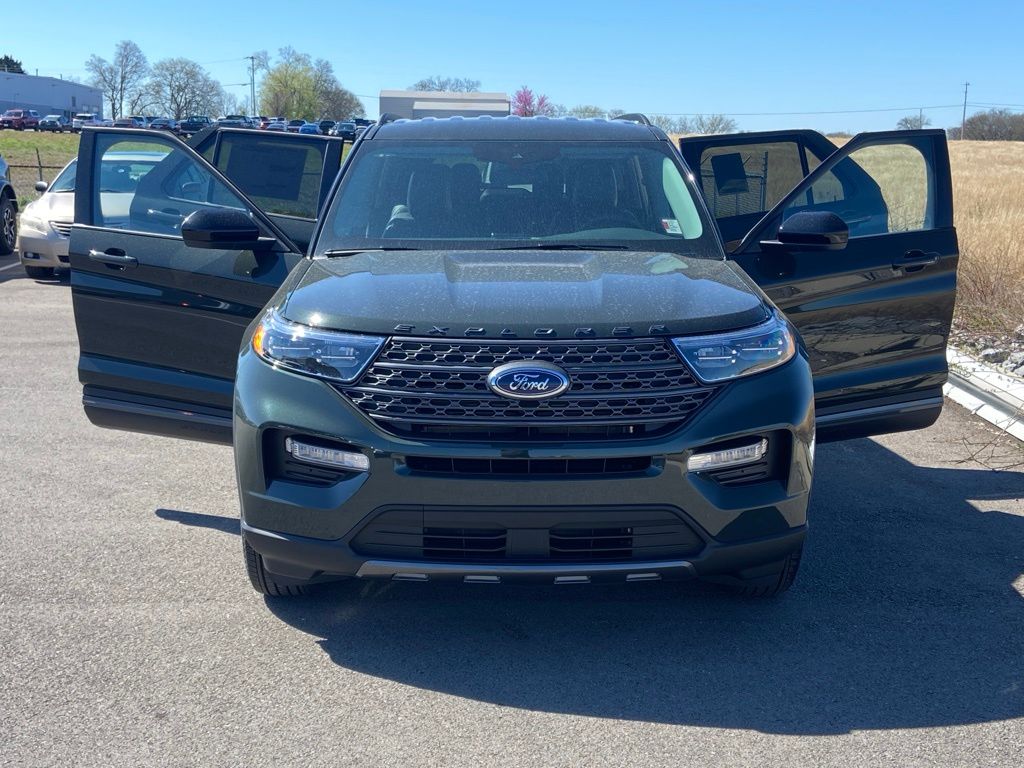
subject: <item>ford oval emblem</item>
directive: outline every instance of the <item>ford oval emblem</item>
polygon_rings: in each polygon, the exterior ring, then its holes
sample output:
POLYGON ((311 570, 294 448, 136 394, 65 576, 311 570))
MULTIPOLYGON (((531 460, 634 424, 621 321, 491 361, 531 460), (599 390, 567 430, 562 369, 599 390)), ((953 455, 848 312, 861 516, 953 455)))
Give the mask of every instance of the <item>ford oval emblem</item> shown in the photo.
POLYGON ((494 368, 487 377, 487 385, 494 392, 503 397, 520 400, 539 400, 557 396, 569 389, 571 382, 568 374, 561 368, 545 361, 525 360, 505 364, 494 368))

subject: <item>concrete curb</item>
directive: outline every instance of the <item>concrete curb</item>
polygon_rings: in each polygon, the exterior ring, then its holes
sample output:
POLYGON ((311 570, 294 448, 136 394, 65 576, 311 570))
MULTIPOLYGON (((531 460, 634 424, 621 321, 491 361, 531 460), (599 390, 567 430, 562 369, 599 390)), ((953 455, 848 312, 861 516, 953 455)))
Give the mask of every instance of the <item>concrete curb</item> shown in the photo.
POLYGON ((1024 380, 1003 373, 951 346, 946 350, 949 367, 949 381, 944 387, 945 395, 974 414, 984 419, 1003 431, 1024 442, 1024 380))

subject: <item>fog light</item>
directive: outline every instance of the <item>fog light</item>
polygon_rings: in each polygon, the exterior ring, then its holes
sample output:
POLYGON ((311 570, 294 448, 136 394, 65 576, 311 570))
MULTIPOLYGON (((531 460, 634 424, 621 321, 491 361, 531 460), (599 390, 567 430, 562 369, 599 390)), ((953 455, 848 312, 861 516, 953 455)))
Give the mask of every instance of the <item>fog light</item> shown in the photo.
POLYGON ((768 443, 767 439, 763 439, 748 445, 696 454, 690 456, 687 463, 688 470, 692 472, 704 471, 738 466, 756 462, 762 459, 767 453, 768 443))
POLYGON ((353 471, 367 471, 369 467, 369 457, 362 453, 347 451, 315 445, 298 441, 291 438, 285 438, 285 449, 296 460, 312 464, 337 468, 353 471))

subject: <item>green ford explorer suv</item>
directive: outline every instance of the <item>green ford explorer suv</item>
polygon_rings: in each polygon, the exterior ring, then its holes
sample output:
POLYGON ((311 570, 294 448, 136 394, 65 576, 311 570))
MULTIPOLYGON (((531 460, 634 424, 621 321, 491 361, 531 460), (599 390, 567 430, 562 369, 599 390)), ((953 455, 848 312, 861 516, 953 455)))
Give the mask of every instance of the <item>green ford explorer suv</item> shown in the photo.
POLYGON ((940 412, 958 257, 945 138, 941 130, 862 134, 840 148, 810 130, 697 137, 675 144, 636 114, 619 120, 468 118, 379 121, 350 148, 339 138, 217 129, 186 144, 164 132, 89 128, 81 140, 70 256, 85 409, 96 425, 234 445, 245 564, 255 589, 287 596, 336 578, 569 583, 698 578, 728 584, 750 595, 776 594, 792 585, 801 558, 816 442, 924 427, 940 412), (128 149, 164 156, 138 173, 107 179, 103 158, 128 149))

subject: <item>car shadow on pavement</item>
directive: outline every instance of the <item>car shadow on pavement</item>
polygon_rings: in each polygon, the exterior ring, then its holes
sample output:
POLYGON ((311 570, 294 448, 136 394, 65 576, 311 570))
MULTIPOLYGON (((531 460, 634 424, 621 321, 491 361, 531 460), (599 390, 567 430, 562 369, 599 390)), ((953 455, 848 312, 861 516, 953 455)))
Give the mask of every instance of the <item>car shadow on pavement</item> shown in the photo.
POLYGON ((240 520, 236 517, 228 517, 161 508, 154 511, 155 515, 162 519, 179 523, 189 526, 206 528, 236 535, 240 535, 240 520))
POLYGON ((1024 472, 917 467, 873 441, 861 440, 821 447, 811 510, 811 530, 800 577, 789 595, 770 601, 747 600, 697 585, 639 584, 616 587, 533 587, 345 582, 322 588, 313 598, 265 600, 283 621, 312 636, 337 665, 420 688, 528 710, 792 734, 835 734, 861 729, 913 728, 993 721, 1024 716, 1024 517, 1000 511, 999 500, 1024 498, 1024 472))

